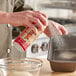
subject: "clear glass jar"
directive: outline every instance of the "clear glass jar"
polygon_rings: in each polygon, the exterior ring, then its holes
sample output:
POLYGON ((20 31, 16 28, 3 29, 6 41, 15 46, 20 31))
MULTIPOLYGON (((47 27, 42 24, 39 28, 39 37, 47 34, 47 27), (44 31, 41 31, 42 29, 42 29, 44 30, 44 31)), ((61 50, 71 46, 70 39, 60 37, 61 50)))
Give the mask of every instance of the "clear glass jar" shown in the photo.
POLYGON ((34 58, 3 58, 5 59, 0 59, 0 76, 39 76, 39 73, 43 62, 41 60, 34 58))

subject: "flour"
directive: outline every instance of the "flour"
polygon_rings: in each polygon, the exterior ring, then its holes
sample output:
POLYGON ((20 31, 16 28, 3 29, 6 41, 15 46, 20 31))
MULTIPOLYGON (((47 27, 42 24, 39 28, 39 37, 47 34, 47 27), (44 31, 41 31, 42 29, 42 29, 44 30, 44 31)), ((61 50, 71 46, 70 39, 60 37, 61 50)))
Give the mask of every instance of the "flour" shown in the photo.
POLYGON ((60 35, 59 31, 57 29, 53 24, 52 26, 49 20, 48 23, 51 34, 52 40, 54 44, 54 46, 57 46, 55 47, 60 48, 60 46, 64 46, 62 45, 66 46, 65 42, 64 37, 60 35))

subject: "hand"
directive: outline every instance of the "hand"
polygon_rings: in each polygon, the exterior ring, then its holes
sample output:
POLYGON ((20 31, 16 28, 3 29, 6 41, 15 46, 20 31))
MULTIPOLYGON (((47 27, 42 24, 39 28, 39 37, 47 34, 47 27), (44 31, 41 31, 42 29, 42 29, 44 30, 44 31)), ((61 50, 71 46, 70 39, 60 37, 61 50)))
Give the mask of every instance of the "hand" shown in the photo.
POLYGON ((45 26, 47 26, 47 19, 46 15, 38 11, 24 11, 20 12, 10 13, 9 23, 13 25, 14 26, 23 26, 23 25, 27 27, 27 26, 31 28, 35 33, 37 32, 37 28, 41 31, 43 31, 45 26))
MULTIPOLYGON (((51 26, 52 26, 56 29, 56 33, 57 32, 61 35, 65 34, 69 34, 68 33, 64 26, 51 20, 50 21, 51 26)), ((48 26, 47 26, 45 30, 44 31, 45 34, 49 37, 52 35, 48 26)))

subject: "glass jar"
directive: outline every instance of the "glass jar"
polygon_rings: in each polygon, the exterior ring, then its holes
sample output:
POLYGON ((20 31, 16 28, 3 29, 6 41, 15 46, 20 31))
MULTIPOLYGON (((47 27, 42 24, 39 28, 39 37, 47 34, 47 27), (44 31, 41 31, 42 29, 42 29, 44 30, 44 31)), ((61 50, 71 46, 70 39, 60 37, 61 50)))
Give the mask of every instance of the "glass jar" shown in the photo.
POLYGON ((5 59, 0 59, 0 76, 39 76, 39 73, 43 62, 41 60, 34 58, 3 58, 5 59))

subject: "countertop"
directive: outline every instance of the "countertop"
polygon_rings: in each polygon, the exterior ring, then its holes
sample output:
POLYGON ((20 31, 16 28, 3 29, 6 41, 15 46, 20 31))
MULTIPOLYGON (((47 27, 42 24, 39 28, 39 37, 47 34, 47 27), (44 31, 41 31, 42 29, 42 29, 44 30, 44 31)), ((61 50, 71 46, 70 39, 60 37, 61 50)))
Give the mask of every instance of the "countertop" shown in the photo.
MULTIPOLYGON (((76 76, 76 71, 72 72, 53 72, 50 67, 50 65, 48 61, 49 60, 44 59, 40 59, 43 61, 43 65, 40 71, 40 75, 38 76, 76 76)), ((3 74, 2 70, 1 72, 0 70, 0 76, 26 76, 32 76, 34 75, 29 75, 29 73, 27 72, 18 72, 8 71, 8 75, 5 75, 6 71, 4 74, 4 75, 3 74)), ((15 65, 15 67, 16 67, 16 66, 15 65)), ((35 72, 35 74, 36 74, 36 73, 35 72)))
POLYGON ((53 72, 50 67, 50 65, 48 61, 49 60, 44 59, 40 59, 43 61, 43 65, 40 72, 40 76, 76 76, 76 71, 72 72, 53 72))

